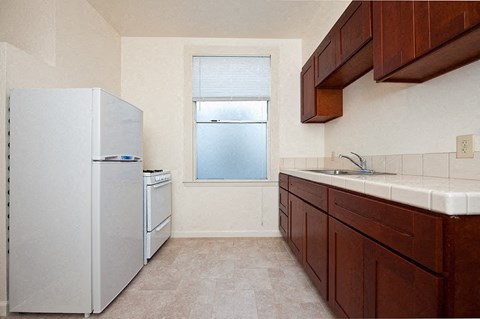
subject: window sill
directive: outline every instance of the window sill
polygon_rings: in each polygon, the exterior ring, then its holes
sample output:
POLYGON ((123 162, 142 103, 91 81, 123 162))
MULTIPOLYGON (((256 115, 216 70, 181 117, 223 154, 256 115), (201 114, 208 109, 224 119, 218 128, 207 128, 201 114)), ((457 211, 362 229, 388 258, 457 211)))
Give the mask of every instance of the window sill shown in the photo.
POLYGON ((257 181, 253 180, 241 181, 235 180, 227 181, 221 180, 215 181, 209 180, 207 181, 200 180, 196 181, 183 181, 183 184, 187 187, 278 187, 278 180, 267 180, 257 181))

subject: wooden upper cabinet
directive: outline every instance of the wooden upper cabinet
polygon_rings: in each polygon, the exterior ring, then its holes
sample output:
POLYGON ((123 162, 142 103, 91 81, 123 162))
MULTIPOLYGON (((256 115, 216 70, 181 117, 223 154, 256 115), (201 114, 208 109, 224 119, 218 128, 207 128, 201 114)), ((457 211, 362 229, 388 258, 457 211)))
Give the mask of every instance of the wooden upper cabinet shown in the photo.
POLYGON ((370 1, 352 1, 345 11, 321 43, 302 69, 301 78, 301 123, 324 123, 343 115, 343 94, 342 89, 372 69, 373 65, 372 50, 372 17, 370 1))
POLYGON ((313 56, 315 60, 315 86, 321 83, 326 78, 335 70, 337 65, 336 57, 335 32, 330 32, 324 39, 315 52, 313 56))
POLYGON ((314 57, 312 56, 306 63, 302 69, 301 76, 301 122, 305 122, 314 117, 316 112, 315 72, 314 65, 314 57))
POLYGON ((321 88, 338 89, 342 89, 372 69, 373 65, 372 50, 372 10, 370 1, 352 1, 340 18, 327 35, 314 53, 317 62, 316 69, 316 85, 321 88))
POLYGON ((374 79, 378 80, 412 60, 415 56, 414 35, 413 2, 409 1, 375 1, 373 4, 373 22, 374 70, 374 79))
POLYGON ((420 56, 428 51, 441 45, 459 35, 469 28, 475 25, 475 17, 469 17, 468 9, 471 8, 475 14, 475 5, 470 4, 466 1, 420 1, 415 3, 415 36, 416 56, 420 56))
POLYGON ((315 56, 312 56, 307 62, 302 69, 301 76, 301 123, 323 123, 343 115, 343 97, 342 90, 330 89, 320 89, 315 87, 315 56))
POLYGON ((478 5, 478 1, 466 1, 466 14, 467 16, 466 21, 466 25, 465 25, 467 29, 472 28, 480 24, 480 5, 478 5))
POLYGON ((374 70, 374 79, 379 81, 420 83, 479 59, 480 53, 480 1, 373 1, 373 20, 374 70))
POLYGON ((372 39, 372 22, 371 1, 353 1, 339 21, 337 33, 338 33, 338 43, 337 47, 340 63, 344 63, 347 60, 368 42, 372 39))

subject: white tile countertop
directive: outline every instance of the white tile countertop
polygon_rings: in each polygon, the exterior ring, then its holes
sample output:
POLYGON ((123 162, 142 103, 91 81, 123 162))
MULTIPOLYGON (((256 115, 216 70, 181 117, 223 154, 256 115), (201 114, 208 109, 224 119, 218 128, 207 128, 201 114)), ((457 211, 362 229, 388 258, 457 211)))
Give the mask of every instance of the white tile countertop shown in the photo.
POLYGON ((312 181, 334 186, 401 203, 433 211, 450 215, 480 215, 480 181, 470 180, 404 175, 372 175, 368 176, 360 175, 334 176, 297 169, 281 169, 279 172, 312 181))

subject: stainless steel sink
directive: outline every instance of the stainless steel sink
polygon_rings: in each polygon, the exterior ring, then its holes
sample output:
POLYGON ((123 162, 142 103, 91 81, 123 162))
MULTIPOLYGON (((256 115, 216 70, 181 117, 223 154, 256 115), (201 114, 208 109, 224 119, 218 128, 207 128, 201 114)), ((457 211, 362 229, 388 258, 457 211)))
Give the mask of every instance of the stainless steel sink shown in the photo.
POLYGON ((305 171, 329 175, 396 175, 395 173, 379 172, 374 171, 370 170, 361 171, 359 170, 353 170, 334 169, 330 170, 303 170, 305 171))

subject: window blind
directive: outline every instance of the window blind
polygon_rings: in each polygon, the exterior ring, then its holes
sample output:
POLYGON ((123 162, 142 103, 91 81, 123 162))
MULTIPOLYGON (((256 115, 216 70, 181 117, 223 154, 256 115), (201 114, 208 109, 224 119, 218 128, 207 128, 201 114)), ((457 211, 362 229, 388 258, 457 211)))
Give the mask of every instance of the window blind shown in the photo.
POLYGON ((269 100, 270 96, 270 56, 195 56, 193 59, 193 101, 212 100, 235 100, 240 99, 244 100, 249 99, 255 100, 256 99, 269 100))

